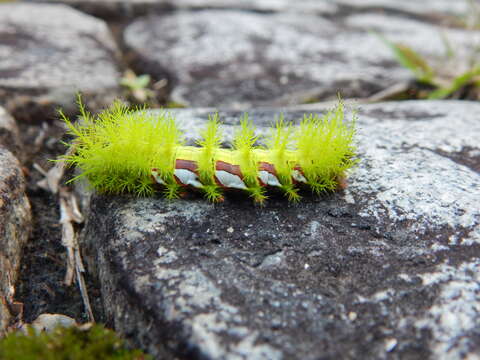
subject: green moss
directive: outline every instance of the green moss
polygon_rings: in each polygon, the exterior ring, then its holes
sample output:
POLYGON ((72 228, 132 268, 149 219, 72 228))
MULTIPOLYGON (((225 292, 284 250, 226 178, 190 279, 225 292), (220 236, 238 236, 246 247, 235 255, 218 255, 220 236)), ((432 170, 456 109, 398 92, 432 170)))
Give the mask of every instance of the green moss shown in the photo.
POLYGON ((18 332, 12 333, 0 340, 0 359, 5 360, 80 360, 103 359, 108 360, 112 359, 125 360, 144 360, 152 358, 138 350, 130 350, 126 348, 124 343, 113 331, 106 329, 100 325, 94 325, 88 330, 82 330, 76 327, 71 327, 67 328, 59 327, 51 332, 35 332, 31 328, 28 335, 18 332))

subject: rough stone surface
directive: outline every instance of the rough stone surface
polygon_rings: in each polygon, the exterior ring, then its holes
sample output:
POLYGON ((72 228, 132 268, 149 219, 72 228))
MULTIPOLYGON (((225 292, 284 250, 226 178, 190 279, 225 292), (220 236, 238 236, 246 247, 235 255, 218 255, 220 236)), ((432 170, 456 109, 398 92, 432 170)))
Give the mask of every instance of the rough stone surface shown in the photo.
POLYGON ((426 56, 438 56, 445 53, 445 46, 440 33, 444 33, 454 45, 459 56, 470 50, 474 40, 480 33, 456 29, 448 29, 389 13, 363 12, 327 17, 305 14, 301 16, 290 13, 267 14, 233 11, 207 10, 198 12, 177 12, 159 17, 147 17, 136 20, 124 32, 124 41, 136 56, 133 65, 138 73, 150 73, 159 78, 166 77, 171 81, 173 100, 188 105, 239 108, 255 105, 281 105, 301 103, 315 99, 323 100, 336 97, 339 92, 346 97, 366 97, 399 83, 412 80, 411 73, 397 63, 392 52, 371 30, 382 34, 392 41, 405 43, 426 56))
POLYGON ((17 120, 33 120, 40 121, 52 116, 58 106, 71 110, 75 99, 74 94, 78 91, 82 92, 94 108, 109 104, 118 93, 119 74, 116 59, 117 48, 106 25, 103 21, 84 14, 64 5, 9 3, 0 4, 0 101, 17 120))
MULTIPOLYGON (((364 0, 360 1, 350 0, 334 0, 335 3, 339 5, 347 5, 357 10, 364 9, 370 10, 375 9, 390 11, 402 12, 408 15, 420 15, 428 17, 442 14, 446 14, 460 16, 468 16, 472 10, 472 6, 469 1, 432 0, 420 2, 413 0, 398 1, 396 0, 364 0)), ((478 6, 478 0, 473 0, 471 3, 478 6)))
MULTIPOLYGON (((213 205, 195 197, 169 202, 159 198, 141 199, 93 195, 81 242, 91 270, 100 278, 106 309, 117 330, 159 358, 238 359, 427 359, 475 359, 480 350, 480 209, 480 147, 480 104, 464 102, 409 102, 363 105, 359 110, 359 166, 349 177, 347 190, 316 199, 307 195, 299 205, 288 205, 284 199, 272 197, 262 209, 241 196, 229 196, 224 203, 213 205)), ((191 133, 204 123, 208 112, 200 110, 184 110, 177 113, 180 121, 191 133)), ((279 109, 250 111, 260 131, 271 122, 279 109)), ((220 112, 228 132, 241 114, 237 112, 220 112)), ((302 113, 287 110, 285 119, 299 119, 302 113)))
POLYGON ((67 4, 87 13, 97 16, 109 19, 122 18, 127 18, 140 15, 144 15, 153 12, 158 12, 183 9, 231 9, 264 12, 277 12, 281 11, 323 14, 331 14, 338 10, 338 6, 332 2, 312 0, 307 0, 297 1, 293 3, 288 0, 244 0, 240 1, 232 0, 52 0, 23 0, 26 1, 56 3, 60 3, 67 4))
POLYGON ((27 241, 31 228, 31 220, 30 205, 25 192, 25 183, 18 160, 8 151, 0 145, 0 337, 9 323, 10 315, 9 304, 13 301, 14 291, 14 284, 18 276, 21 252, 23 246, 27 241))
POLYGON ((22 152, 22 143, 19 135, 19 131, 14 119, 0 106, 0 146, 2 146, 14 154, 18 159, 22 152))
POLYGON ((420 2, 413 0, 402 1, 394 0, 370 0, 366 1, 344 0, 321 1, 315 0, 298 0, 293 2, 289 0, 160 0, 23 0, 27 2, 36 2, 59 3, 67 4, 85 12, 108 19, 130 17, 146 14, 153 11, 157 12, 177 9, 230 9, 263 12, 298 12, 323 15, 356 11, 386 11, 413 16, 418 16, 436 21, 444 19, 446 15, 465 16, 472 10, 469 1, 433 0, 420 2))
POLYGON ((172 9, 173 5, 169 4, 169 1, 159 0, 87 0, 24 0, 25 2, 44 3, 55 3, 68 5, 86 13, 99 17, 107 19, 128 18, 140 15, 144 15, 150 11, 159 11, 172 9))

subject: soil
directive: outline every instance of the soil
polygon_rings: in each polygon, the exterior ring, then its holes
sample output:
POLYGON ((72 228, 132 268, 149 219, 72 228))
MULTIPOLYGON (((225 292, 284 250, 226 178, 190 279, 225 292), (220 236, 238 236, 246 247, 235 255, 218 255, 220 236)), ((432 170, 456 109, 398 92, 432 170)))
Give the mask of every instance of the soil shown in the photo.
MULTIPOLYGON (((24 304, 24 322, 31 322, 43 313, 58 313, 68 315, 80 323, 88 322, 88 318, 76 282, 70 286, 63 284, 66 270, 66 251, 61 241, 62 230, 59 221, 60 216, 57 196, 41 188, 36 183, 44 177, 33 167, 35 163, 47 170, 54 164, 50 161, 65 153, 66 147, 60 142, 65 131, 59 120, 46 122, 43 126, 20 125, 23 143, 28 144, 26 160, 24 166, 27 182, 27 193, 32 207, 33 225, 33 230, 28 243, 24 249, 19 280, 16 287, 16 300, 24 304), (45 134, 43 139, 38 137, 41 132, 45 134)), ((103 322, 103 312, 99 287, 87 273, 85 278, 96 321, 103 322)))

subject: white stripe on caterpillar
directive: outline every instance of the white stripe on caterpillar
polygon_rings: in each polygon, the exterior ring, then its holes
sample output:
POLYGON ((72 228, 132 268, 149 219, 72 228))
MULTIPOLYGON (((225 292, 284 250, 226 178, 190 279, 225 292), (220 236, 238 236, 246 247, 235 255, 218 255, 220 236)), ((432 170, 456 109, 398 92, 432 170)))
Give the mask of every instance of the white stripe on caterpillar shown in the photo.
POLYGON ((269 186, 273 186, 280 187, 282 186, 277 177, 273 174, 267 171, 261 170, 260 172, 259 170, 258 176, 262 183, 269 186))
POLYGON ((307 180, 302 173, 298 170, 293 170, 292 172, 292 176, 295 181, 303 183, 307 183, 308 182, 307 180))
POLYGON ((174 175, 178 180, 178 181, 184 185, 188 186, 192 186, 196 188, 203 188, 203 184, 199 181, 198 176, 193 172, 189 170, 185 169, 175 169, 174 171, 174 175))
POLYGON ((154 178, 156 182, 162 185, 167 185, 163 179, 160 176, 157 169, 152 169, 151 172, 151 174, 154 178))
POLYGON ((215 175, 219 183, 226 188, 231 188, 243 190, 247 190, 247 187, 241 178, 237 175, 235 175, 223 170, 215 170, 215 175))

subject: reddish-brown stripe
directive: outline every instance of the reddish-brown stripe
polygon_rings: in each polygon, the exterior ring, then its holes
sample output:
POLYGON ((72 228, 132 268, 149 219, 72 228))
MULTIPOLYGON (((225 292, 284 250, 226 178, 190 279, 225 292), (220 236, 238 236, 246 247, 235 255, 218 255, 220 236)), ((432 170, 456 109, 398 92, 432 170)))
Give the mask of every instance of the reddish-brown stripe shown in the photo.
POLYGON ((276 176, 277 176, 276 170, 274 165, 266 162, 260 162, 259 165, 259 170, 267 171, 268 172, 276 176))
POLYGON ((337 189, 341 190, 345 190, 348 186, 347 179, 344 177, 342 177, 338 176, 337 178, 338 186, 337 184, 337 189))
POLYGON ((176 159, 175 169, 184 169, 189 170, 195 173, 197 173, 197 171, 198 167, 196 162, 191 160, 176 159))

